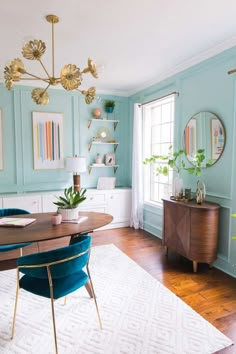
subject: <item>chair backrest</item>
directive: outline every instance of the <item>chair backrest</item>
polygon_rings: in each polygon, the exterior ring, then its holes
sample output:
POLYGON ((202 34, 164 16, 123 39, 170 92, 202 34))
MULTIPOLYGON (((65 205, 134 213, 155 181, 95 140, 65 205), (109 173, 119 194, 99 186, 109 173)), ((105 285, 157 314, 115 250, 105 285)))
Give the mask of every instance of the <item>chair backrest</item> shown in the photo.
POLYGON ((49 267, 50 265, 50 270, 52 278, 62 278, 80 271, 89 261, 89 257, 91 242, 91 236, 87 235, 79 236, 74 239, 72 244, 68 246, 50 251, 42 252, 24 256, 18 259, 17 264, 21 272, 30 276, 44 279, 48 278, 47 269, 46 263, 49 267), (24 268, 24 266, 28 266, 31 268, 24 268))
POLYGON ((0 209, 0 217, 4 217, 13 215, 30 214, 28 211, 22 209, 14 208, 3 208, 5 209, 0 209))

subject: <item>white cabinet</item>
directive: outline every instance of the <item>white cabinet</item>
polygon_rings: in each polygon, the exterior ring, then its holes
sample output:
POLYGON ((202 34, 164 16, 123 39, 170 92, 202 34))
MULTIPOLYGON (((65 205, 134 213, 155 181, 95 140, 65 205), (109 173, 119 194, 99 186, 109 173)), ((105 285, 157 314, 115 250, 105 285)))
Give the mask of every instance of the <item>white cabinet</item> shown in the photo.
POLYGON ((117 190, 108 191, 107 194, 107 208, 109 211, 109 215, 110 213, 113 217, 113 223, 118 225, 116 227, 129 226, 131 207, 131 190, 126 189, 128 190, 121 190, 117 191, 117 190))
POLYGON ((57 210, 57 206, 54 204, 53 203, 57 201, 56 195, 57 196, 59 196, 64 192, 60 191, 56 191, 58 192, 54 192, 51 194, 46 194, 42 195, 42 212, 56 212, 57 210))
MULTIPOLYGON (((91 211, 111 214, 113 217, 113 221, 101 229, 108 229, 129 226, 131 206, 131 189, 125 188, 117 188, 112 190, 106 190, 88 189, 86 195, 86 200, 79 205, 79 210, 84 211, 91 211)), ((29 195, 19 195, 3 196, 0 200, 0 208, 2 200, 2 208, 17 208, 24 209, 32 213, 47 212, 56 212, 57 208, 53 203, 57 200, 56 196, 63 195, 63 191, 53 191, 55 192, 41 193, 37 193, 29 195)))
POLYGON ((3 197, 2 200, 2 207, 5 208, 16 208, 23 209, 29 212, 34 213, 38 213, 42 211, 41 199, 41 195, 27 196, 29 195, 25 196, 11 196, 3 197))

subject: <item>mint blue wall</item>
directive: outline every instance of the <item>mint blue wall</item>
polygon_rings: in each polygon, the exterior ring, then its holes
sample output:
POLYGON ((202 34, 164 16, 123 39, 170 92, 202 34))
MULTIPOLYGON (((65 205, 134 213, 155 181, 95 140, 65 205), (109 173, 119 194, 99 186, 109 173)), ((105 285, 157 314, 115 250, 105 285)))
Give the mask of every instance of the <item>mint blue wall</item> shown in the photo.
MULTIPOLYGON (((101 95, 99 100, 90 105, 86 105, 82 96, 79 92, 73 93, 66 92, 65 90, 50 90, 50 103, 46 106, 39 106, 34 103, 31 98, 31 88, 26 86, 15 86, 13 90, 9 92, 1 83, 0 90, 0 109, 2 110, 3 130, 4 169, 0 173, 0 193, 9 193, 53 190, 62 189, 67 186, 72 184, 72 175, 64 170, 34 170, 33 163, 32 112, 44 111, 47 112, 61 112, 64 116, 64 136, 65 156, 69 156, 75 154, 86 156, 88 165, 94 161, 97 153, 101 153, 101 157, 107 153, 113 153, 113 146, 109 147, 105 146, 93 147, 89 153, 88 149, 88 145, 94 135, 95 137, 99 126, 105 126, 109 128, 112 137, 120 143, 116 151, 116 163, 120 165, 115 175, 113 168, 93 169, 91 173, 85 173, 81 174, 81 183, 83 187, 96 187, 98 176, 116 176, 116 182, 117 186, 131 186, 129 170, 130 157, 130 128, 129 119, 130 115, 128 98, 101 95), (116 103, 115 111, 107 117, 111 119, 116 119, 120 121, 118 124, 114 133, 113 124, 95 123, 88 129, 88 119, 92 119, 92 110, 96 107, 103 108, 105 99, 114 99, 116 103)), ((103 116, 106 115, 103 110, 103 116)))
MULTIPOLYGON (((227 71, 236 67, 236 47, 224 52, 167 79, 134 95, 130 99, 131 113, 133 103, 138 102, 142 103, 159 97, 177 90, 179 95, 176 99, 175 144, 175 149, 182 148, 182 137, 185 126, 190 118, 197 113, 201 111, 209 111, 215 113, 223 122, 226 132, 226 142, 225 149, 222 156, 218 162, 211 167, 204 170, 202 177, 206 185, 207 195, 207 200, 221 204, 220 215, 218 258, 214 265, 228 273, 236 276, 236 267, 232 267, 236 262, 236 241, 231 241, 231 236, 236 234, 236 219, 231 218, 231 213, 236 211, 236 185, 235 181, 236 173, 236 161, 235 157, 236 149, 236 126, 235 122, 236 118, 235 106, 236 102, 236 94, 235 90, 236 82, 236 75, 228 75, 227 71)), ((145 205, 144 214, 144 221, 145 229, 160 237, 162 230, 162 209, 151 205, 145 205)), ((184 174, 183 177, 185 186, 191 187, 194 192, 197 178, 193 176, 184 174)))

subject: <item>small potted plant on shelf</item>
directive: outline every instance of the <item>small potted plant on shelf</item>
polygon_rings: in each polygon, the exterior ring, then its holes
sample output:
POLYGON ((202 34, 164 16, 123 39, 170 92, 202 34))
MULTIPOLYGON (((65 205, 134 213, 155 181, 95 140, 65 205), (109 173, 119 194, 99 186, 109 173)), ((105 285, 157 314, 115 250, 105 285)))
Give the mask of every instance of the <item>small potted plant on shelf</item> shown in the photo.
POLYGON ((115 101, 111 100, 107 100, 106 102, 105 100, 105 111, 108 113, 112 113, 115 107, 115 101))
POLYGON ((64 196, 60 196, 56 198, 58 201, 53 203, 58 207, 58 211, 62 216, 62 221, 78 219, 79 214, 78 207, 86 198, 85 194, 87 190, 86 189, 82 189, 79 191, 74 191, 72 186, 64 189, 64 196))

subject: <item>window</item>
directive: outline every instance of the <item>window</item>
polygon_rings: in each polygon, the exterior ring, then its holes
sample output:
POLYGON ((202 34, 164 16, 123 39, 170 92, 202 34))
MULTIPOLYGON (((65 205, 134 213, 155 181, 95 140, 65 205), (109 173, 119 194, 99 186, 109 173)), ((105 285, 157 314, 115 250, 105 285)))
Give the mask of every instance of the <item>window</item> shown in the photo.
MULTIPOLYGON (((143 144, 144 148, 143 155, 144 158, 149 157, 154 154, 159 155, 163 155, 168 154, 169 145, 173 145, 174 133, 174 122, 175 100, 175 94, 151 102, 143 107, 143 144)), ((170 195, 172 191, 172 186, 173 174, 171 170, 168 176, 161 175, 157 176, 155 172, 157 166, 148 164, 150 165, 145 165, 144 172, 144 202, 161 203, 161 199, 166 195, 170 195)), ((165 161, 160 162, 165 165, 165 161)))

